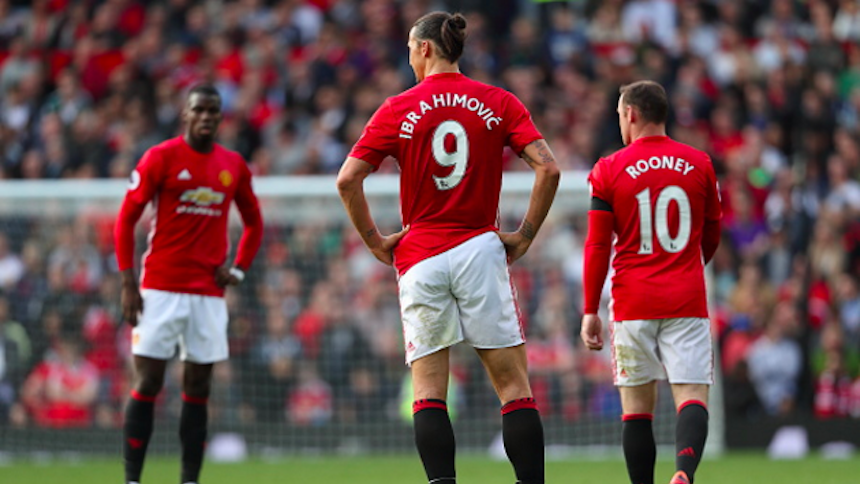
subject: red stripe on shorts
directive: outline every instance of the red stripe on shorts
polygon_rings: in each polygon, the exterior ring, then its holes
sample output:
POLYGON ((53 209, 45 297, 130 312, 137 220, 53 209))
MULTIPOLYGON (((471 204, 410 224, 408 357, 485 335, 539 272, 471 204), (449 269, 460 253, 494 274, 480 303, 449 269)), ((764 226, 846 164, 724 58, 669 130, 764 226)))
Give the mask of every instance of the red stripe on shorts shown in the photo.
POLYGON ((526 341, 524 325, 522 314, 520 307, 518 303, 518 293, 516 288, 514 282, 512 275, 510 271, 510 266, 508 266, 506 270, 508 275, 510 288, 517 319, 520 331, 520 335, 524 342, 526 341))
POLYGON ((613 379, 613 384, 618 386, 619 382, 618 376, 616 355, 614 342, 615 326, 615 322, 611 320, 609 322, 609 336, 610 350, 611 364, 613 379))

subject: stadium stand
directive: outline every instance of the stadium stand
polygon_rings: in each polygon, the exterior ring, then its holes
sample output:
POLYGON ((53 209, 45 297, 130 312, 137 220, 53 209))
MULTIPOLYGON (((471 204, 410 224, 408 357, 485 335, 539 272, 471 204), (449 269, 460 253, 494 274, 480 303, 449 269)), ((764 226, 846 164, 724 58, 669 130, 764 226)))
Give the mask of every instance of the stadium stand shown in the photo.
MULTIPOLYGON (((628 0, 543 2, 521 0, 449 2, 425 0, 138 1, 0 0, 0 179, 126 178, 145 149, 177 132, 184 90, 199 82, 213 83, 223 95, 225 116, 220 141, 245 156, 256 176, 335 174, 365 122, 386 96, 398 93, 413 82, 406 60, 405 28, 427 10, 459 6, 469 15, 469 47, 461 65, 471 77, 510 89, 528 106, 565 171, 588 171, 599 156, 620 147, 615 106, 619 85, 645 77, 667 85, 673 108, 669 131, 673 137, 709 152, 721 182, 725 216, 723 242, 713 262, 713 321, 720 348, 727 419, 739 422, 772 416, 860 417, 860 5, 855 1, 628 0)), ((244 292, 230 292, 232 361, 218 369, 214 414, 237 425, 287 421, 296 427, 387 420, 401 390, 402 354, 394 279, 372 264, 352 231, 325 223, 269 226, 260 259, 244 292)), ((128 329, 118 321, 119 286, 112 257, 112 218, 64 220, 3 212, 0 231, 0 426, 19 428, 81 426, 116 428, 128 383, 128 329), (76 405, 51 401, 40 389, 50 377, 76 381, 76 405)), ((513 267, 532 345, 530 358, 539 399, 546 414, 575 422, 586 413, 616 419, 619 410, 604 359, 586 354, 578 343, 580 250, 585 218, 578 216, 554 224, 529 262, 513 267)), ((472 385, 487 385, 470 359, 454 368, 461 395, 472 385)), ((463 416, 494 413, 496 402, 467 400, 457 409, 463 416)), ((527 167, 509 155, 505 169, 516 171, 527 167)), ((162 399, 179 398, 173 380, 162 399)))

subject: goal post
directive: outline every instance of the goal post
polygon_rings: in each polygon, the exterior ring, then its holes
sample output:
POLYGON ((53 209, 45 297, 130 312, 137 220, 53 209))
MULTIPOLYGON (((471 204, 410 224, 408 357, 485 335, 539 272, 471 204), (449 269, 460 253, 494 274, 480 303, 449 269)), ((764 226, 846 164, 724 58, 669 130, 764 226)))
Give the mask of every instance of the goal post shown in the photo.
MULTIPOLYGON (((408 368, 404 365, 395 274, 363 249, 343 210, 332 175, 295 177, 260 177, 253 180, 266 224, 263 245, 243 285, 229 291, 231 360, 215 369, 211 402, 211 453, 239 442, 251 453, 391 453, 412 451, 408 368)), ((0 382, 11 381, 14 397, 5 422, 0 423, 0 453, 56 452, 119 453, 122 409, 130 385, 129 330, 120 322, 118 281, 112 243, 113 222, 126 188, 124 180, 0 181, 0 235, 9 249, 0 256, 19 260, 21 270, 0 292, 8 302, 10 317, 25 333, 30 350, 11 378, 8 363, 0 373, 0 382), (88 402, 87 417, 71 426, 40 422, 35 404, 50 405, 45 396, 25 389, 52 354, 53 344, 72 332, 82 337, 80 359, 97 368, 98 392, 88 402)), ((602 452, 620 455, 620 404, 609 373, 608 352, 588 353, 579 342, 582 244, 589 201, 585 172, 565 172, 547 222, 526 257, 511 268, 527 325, 531 377, 544 418, 549 456, 602 452)), ((452 375, 449 399, 460 450, 482 453, 492 448, 500 427, 499 405, 475 353, 460 345, 452 354, 452 375)), ((179 365, 171 364, 159 402, 152 453, 177 451, 176 426, 179 415, 179 365)), ((400 229, 398 175, 374 174, 366 179, 365 188, 372 211, 383 232, 400 229)), ((527 208, 534 177, 531 172, 505 173, 499 213, 503 230, 515 230, 527 208)), ((662 387, 654 431, 659 446, 672 445, 675 415, 667 389, 662 387)), ((718 389, 712 393, 709 452, 723 451, 722 400, 718 389)), ((137 262, 145 244, 145 233, 152 216, 150 208, 137 227, 137 262)), ((231 218, 231 238, 234 251, 242 222, 234 208, 231 218)))

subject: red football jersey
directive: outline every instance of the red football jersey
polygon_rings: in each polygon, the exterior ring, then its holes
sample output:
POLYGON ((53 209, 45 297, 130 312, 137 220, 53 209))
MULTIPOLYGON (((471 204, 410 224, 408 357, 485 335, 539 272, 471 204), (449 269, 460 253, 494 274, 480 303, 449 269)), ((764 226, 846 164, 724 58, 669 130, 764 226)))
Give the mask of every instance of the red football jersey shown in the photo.
POLYGON ((703 152, 663 136, 640 138, 607 158, 600 159, 589 176, 592 195, 610 204, 614 215, 615 251, 613 263, 611 318, 616 321, 681 317, 708 317, 701 245, 705 220, 720 220, 721 211, 716 178, 710 158, 703 152))
POLYGON ((501 187, 503 150, 508 145, 519 155, 528 144, 543 137, 535 127, 528 111, 514 95, 500 88, 474 81, 459 73, 444 73, 428 76, 416 86, 399 95, 387 99, 374 115, 349 155, 378 167, 387 155, 398 159, 401 172, 400 192, 402 224, 412 227, 394 250, 395 267, 401 275, 418 262, 446 251, 477 235, 498 229, 498 206, 501 187))
POLYGON ((152 200, 157 211, 149 235, 149 247, 144 255, 141 287, 181 293, 222 296, 224 290, 215 283, 216 269, 225 263, 229 244, 227 226, 231 202, 235 201, 245 223, 245 231, 237 253, 236 265, 247 270, 259 246, 262 232, 262 225, 258 202, 251 185, 252 175, 241 156, 216 144, 210 153, 200 153, 192 149, 181 136, 155 146, 146 152, 132 174, 117 229, 117 255, 120 271, 132 267, 133 247, 123 243, 130 219, 132 228, 144 206, 152 200))
POLYGON ((53 388, 59 390, 50 392, 45 390, 43 394, 37 397, 37 401, 24 402, 29 406, 35 420, 40 426, 51 428, 85 427, 90 425, 92 420, 92 410, 89 404, 76 401, 70 396, 88 388, 92 389, 98 386, 99 372, 97 368, 87 361, 83 361, 76 365, 70 366, 58 360, 49 359, 37 365, 28 378, 28 383, 34 381, 41 381, 44 389, 53 388), (53 394, 48 397, 45 393, 53 394))

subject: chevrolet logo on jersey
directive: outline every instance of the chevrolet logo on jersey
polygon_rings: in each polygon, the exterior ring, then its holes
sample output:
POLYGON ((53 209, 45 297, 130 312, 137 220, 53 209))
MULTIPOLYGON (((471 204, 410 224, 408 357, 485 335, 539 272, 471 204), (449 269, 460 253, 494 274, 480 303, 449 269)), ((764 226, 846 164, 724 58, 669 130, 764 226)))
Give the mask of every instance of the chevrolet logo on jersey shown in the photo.
POLYGON ((200 206, 206 207, 215 204, 221 204, 224 199, 224 194, 219 192, 214 191, 208 187, 200 187, 190 190, 186 190, 180 197, 180 202, 190 202, 200 206))

